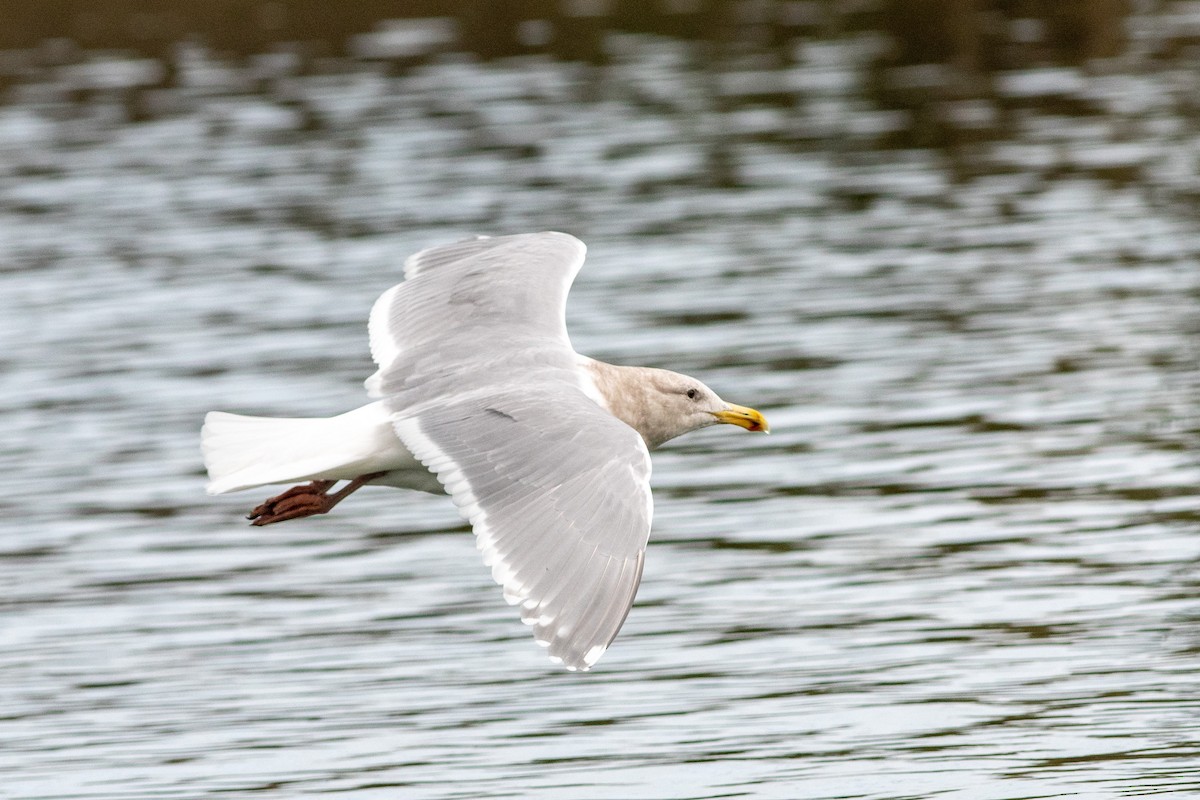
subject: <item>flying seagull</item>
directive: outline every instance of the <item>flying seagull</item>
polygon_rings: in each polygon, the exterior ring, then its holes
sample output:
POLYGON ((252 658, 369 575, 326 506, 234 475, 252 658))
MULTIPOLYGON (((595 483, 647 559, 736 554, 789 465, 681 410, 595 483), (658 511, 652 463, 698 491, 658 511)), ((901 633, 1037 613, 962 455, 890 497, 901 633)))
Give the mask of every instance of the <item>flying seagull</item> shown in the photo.
POLYGON ((248 517, 258 526, 327 512, 363 485, 383 485, 448 494, 472 526, 486 565, 552 660, 571 670, 586 670, 596 663, 623 625, 639 585, 652 516, 649 451, 682 434, 721 422, 768 433, 768 423, 759 411, 725 402, 699 380, 667 370, 612 365, 575 353, 565 328, 565 298, 587 252, 582 241, 559 232, 478 238, 423 250, 405 261, 403 282, 386 291, 375 303, 369 317, 370 350, 379 370, 364 382, 372 403, 333 418, 268 418, 209 412, 201 436, 210 494, 306 481, 260 504, 248 517))

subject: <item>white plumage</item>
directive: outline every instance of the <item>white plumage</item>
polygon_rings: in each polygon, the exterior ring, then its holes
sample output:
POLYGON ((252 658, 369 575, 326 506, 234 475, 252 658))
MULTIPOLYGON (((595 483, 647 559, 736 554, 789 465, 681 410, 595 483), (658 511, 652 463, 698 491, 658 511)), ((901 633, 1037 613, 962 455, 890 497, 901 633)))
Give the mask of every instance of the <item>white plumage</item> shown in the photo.
POLYGON ((663 370, 608 365, 574 353, 565 328, 566 294, 585 257, 584 244, 564 233, 545 233, 470 240, 422 251, 405 262, 405 281, 384 293, 370 311, 370 350, 380 369, 365 382, 369 395, 380 400, 330 419, 276 419, 210 412, 202 432, 202 448, 213 494, 270 484, 315 481, 270 499, 251 514, 257 525, 324 512, 366 482, 448 494, 472 525, 486 565, 552 659, 572 669, 588 669, 598 660, 623 624, 640 581, 652 514, 649 449, 690 430, 723 422, 765 432, 767 423, 757 411, 725 403, 698 380, 663 370), (352 481, 344 490, 326 493, 336 480, 352 481))

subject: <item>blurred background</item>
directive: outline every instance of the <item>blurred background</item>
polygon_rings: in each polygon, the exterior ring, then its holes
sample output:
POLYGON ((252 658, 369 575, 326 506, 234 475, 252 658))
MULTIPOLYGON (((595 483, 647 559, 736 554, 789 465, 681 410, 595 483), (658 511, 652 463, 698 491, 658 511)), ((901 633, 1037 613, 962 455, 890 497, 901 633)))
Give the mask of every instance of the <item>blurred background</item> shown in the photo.
POLYGON ((0 466, 0 795, 25 798, 385 797, 390 798, 964 798, 1173 796, 1200 793, 1200 274, 1200 3, 1193 0, 648 0, 176 2, 0 1, 0 466), (568 230, 591 247, 568 308, 575 348, 602 360, 678 368, 770 418, 771 438, 709 429, 655 455, 656 518, 641 593, 621 635, 592 673, 568 674, 550 665, 503 602, 448 499, 368 488, 328 516, 251 530, 241 517, 271 491, 206 498, 197 432, 207 409, 287 416, 332 415, 365 402, 367 311, 412 251, 473 234, 568 230))

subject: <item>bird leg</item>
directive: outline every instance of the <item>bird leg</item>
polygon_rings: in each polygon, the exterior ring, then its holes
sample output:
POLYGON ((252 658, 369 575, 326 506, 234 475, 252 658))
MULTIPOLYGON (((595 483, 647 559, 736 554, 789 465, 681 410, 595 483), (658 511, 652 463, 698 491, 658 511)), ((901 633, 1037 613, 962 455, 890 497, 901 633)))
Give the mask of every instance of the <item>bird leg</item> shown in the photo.
POLYGON ((257 527, 283 521, 319 514, 327 513, 345 498, 364 485, 387 473, 377 472, 356 477, 340 490, 331 494, 327 491, 336 484, 337 480, 316 480, 307 484, 296 486, 264 502, 252 510, 247 518, 257 527))

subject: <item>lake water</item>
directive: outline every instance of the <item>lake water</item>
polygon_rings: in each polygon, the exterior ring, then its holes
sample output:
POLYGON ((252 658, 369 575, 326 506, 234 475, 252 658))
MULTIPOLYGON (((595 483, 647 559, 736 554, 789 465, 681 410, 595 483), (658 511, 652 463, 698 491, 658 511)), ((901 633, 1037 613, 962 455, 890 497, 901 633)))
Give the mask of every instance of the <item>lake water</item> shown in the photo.
POLYGON ((919 798, 1200 796, 1200 159, 1200 3, 1138 4, 1085 19, 962 17, 966 3, 919 4, 928 21, 884 3, 716 3, 717 19, 686 9, 645 31, 582 2, 547 17, 477 18, 361 21, 359 33, 323 50, 267 41, 237 52, 185 35, 159 49, 56 39, 11 47, 0 61, 0 468, 0 796, 18 798, 919 798), (448 498, 367 488, 328 515, 256 530, 241 517, 271 491, 205 497, 197 430, 207 409, 287 416, 336 414, 365 402, 367 312, 411 251, 471 234, 569 230, 591 247, 568 308, 574 346, 597 359, 678 368, 771 419, 771 437, 710 428, 655 454, 656 517, 639 598, 616 643, 591 673, 568 673, 551 665, 501 598, 448 498))

